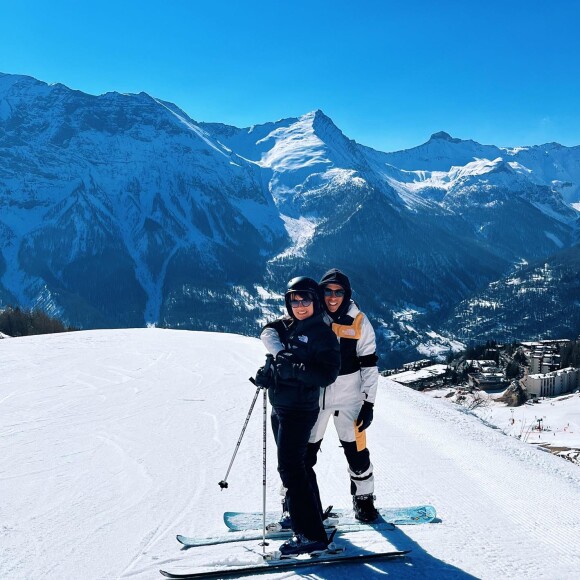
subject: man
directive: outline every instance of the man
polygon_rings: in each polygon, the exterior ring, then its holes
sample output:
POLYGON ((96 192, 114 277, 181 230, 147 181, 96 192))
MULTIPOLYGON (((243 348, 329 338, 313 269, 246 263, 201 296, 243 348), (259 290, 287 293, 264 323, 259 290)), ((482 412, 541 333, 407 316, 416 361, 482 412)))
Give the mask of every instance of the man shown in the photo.
MULTIPOLYGON (((261 334, 261 339, 270 353, 275 356, 273 381, 269 383, 268 392, 272 408, 271 422, 277 446, 278 468, 282 482, 286 490, 286 501, 294 536, 279 547, 281 553, 287 556, 322 550, 328 546, 328 540, 319 508, 318 488, 311 485, 310 476, 305 463, 309 436, 318 416, 320 391, 336 380, 339 371, 340 359, 339 345, 334 334, 323 319, 324 310, 319 295, 318 284, 312 278, 298 277, 289 281, 285 297, 286 310, 289 316, 277 320, 265 326, 261 334)), ((256 376, 258 383, 265 377, 256 376)))
POLYGON ((307 467, 313 487, 317 487, 313 468, 329 419, 332 417, 347 460, 355 518, 368 523, 379 517, 374 504, 374 474, 369 452, 366 446, 366 430, 373 421, 373 407, 377 393, 378 376, 375 333, 368 319, 351 299, 352 292, 349 278, 338 269, 330 269, 322 278, 319 283, 324 302, 327 318, 340 343, 341 361, 340 373, 336 381, 321 392, 319 416, 309 438, 307 457, 307 467))

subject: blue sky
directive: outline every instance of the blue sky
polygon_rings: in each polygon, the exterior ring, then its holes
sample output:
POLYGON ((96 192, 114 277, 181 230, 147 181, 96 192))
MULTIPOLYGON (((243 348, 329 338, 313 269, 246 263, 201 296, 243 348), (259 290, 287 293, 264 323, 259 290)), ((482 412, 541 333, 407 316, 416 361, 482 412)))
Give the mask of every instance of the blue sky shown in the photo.
POLYGON ((47 82, 57 82, 93 94, 142 91, 177 104, 194 119, 246 126, 323 109, 350 139, 386 151, 411 147, 426 141, 433 132, 444 130, 456 137, 507 146, 537 144, 554 141, 567 145, 580 145, 580 46, 578 30, 580 4, 572 0, 489 0, 485 2, 416 0, 383 0, 201 1, 189 0, 141 1, 0 0, 0 72, 30 75, 47 82))

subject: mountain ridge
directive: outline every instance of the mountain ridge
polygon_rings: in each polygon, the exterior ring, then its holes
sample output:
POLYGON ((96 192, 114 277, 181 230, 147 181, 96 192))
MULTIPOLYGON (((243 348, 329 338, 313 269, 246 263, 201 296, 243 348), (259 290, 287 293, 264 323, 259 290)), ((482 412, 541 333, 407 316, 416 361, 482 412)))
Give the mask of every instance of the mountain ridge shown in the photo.
POLYGON ((39 305, 76 326, 136 326, 152 323, 178 328, 198 328, 255 334, 265 319, 281 311, 276 298, 290 276, 306 272, 316 277, 333 265, 350 273, 358 297, 375 322, 384 362, 403 360, 429 342, 432 355, 448 350, 454 339, 438 333, 437 325, 461 302, 499 278, 522 260, 544 259, 572 245, 577 238, 580 213, 567 201, 580 190, 580 148, 502 149, 435 133, 427 143, 401 152, 383 153, 350 140, 322 110, 246 128, 196 121, 176 105, 143 93, 93 96, 25 76, 0 75, 0 305, 15 302, 25 307, 39 305), (400 311, 417 313, 402 324, 400 311))

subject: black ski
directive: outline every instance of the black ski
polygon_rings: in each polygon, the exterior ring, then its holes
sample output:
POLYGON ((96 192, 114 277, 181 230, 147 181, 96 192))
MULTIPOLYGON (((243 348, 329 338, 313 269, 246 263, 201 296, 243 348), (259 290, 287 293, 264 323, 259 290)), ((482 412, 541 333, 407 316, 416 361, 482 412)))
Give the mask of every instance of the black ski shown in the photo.
POLYGON ((183 573, 176 573, 160 570, 161 574, 168 578, 190 580, 201 578, 217 578, 238 577, 268 573, 280 570, 286 571, 301 568, 321 566, 330 566, 334 564, 348 564, 365 563, 371 561, 392 559, 406 555, 410 550, 399 551, 377 552, 343 556, 339 555, 329 556, 322 555, 308 559, 287 559, 266 561, 262 564, 242 567, 232 567, 203 572, 183 573))

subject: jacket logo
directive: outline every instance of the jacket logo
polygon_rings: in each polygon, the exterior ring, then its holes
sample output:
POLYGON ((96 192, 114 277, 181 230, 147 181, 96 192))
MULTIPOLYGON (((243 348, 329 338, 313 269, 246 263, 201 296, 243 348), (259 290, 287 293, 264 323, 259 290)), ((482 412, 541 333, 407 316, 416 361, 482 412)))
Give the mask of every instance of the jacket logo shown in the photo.
POLYGON ((308 336, 304 335, 300 335, 299 337, 298 335, 298 340, 299 340, 304 343, 308 343, 308 336))
POLYGON ((338 338, 360 339, 362 334, 362 330, 363 314, 359 312, 351 325, 344 324, 332 323, 332 330, 334 331, 338 338))

